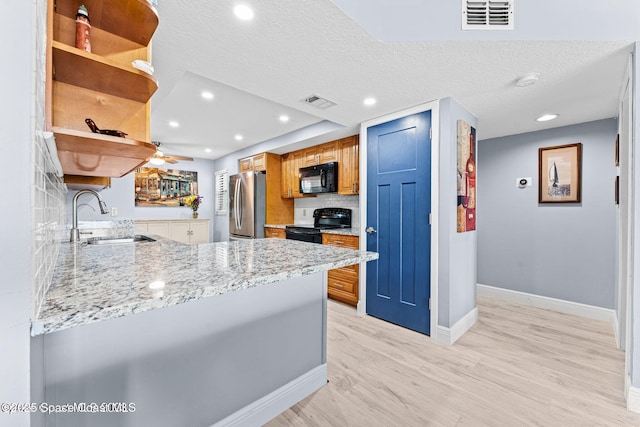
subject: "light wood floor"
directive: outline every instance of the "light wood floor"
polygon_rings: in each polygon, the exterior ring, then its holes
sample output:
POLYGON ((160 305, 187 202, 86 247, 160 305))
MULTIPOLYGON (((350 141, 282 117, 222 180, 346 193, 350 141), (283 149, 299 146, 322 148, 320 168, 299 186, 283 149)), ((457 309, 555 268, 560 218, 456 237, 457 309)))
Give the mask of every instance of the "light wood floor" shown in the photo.
POLYGON ((616 349, 614 336, 610 324, 521 305, 497 299, 478 297, 479 322, 451 347, 435 344, 422 335, 371 317, 358 317, 352 308, 330 301, 328 320, 328 354, 329 384, 268 423, 269 427, 288 426, 640 426, 640 415, 626 411, 623 393, 624 353, 616 349))

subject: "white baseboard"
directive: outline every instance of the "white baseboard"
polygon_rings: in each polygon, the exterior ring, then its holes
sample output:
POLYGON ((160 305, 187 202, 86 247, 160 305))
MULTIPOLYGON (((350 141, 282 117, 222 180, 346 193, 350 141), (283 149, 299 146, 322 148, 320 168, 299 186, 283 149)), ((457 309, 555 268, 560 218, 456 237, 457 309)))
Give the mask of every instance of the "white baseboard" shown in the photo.
POLYGON ((613 324, 614 334, 616 342, 617 349, 621 349, 620 329, 620 325, 619 320, 617 314, 614 309, 613 314, 613 324))
POLYGON ((627 410, 638 413, 640 413, 640 388, 631 386, 631 381, 627 373, 625 380, 625 394, 627 405, 627 410))
POLYGON ((507 300, 544 309, 552 310, 564 313, 588 318, 608 322, 616 327, 615 314, 614 310, 563 300, 495 287, 481 284, 477 284, 477 295, 488 296, 507 300))
POLYGON ((214 427, 229 426, 253 426, 262 425, 269 421, 284 411, 319 389, 327 383, 327 365, 323 364, 302 375, 253 403, 239 410, 213 425, 214 427))
POLYGON ((446 345, 452 345, 469 330, 472 326, 476 324, 478 320, 478 311, 477 307, 475 307, 450 328, 438 326, 438 333, 437 342, 446 345))

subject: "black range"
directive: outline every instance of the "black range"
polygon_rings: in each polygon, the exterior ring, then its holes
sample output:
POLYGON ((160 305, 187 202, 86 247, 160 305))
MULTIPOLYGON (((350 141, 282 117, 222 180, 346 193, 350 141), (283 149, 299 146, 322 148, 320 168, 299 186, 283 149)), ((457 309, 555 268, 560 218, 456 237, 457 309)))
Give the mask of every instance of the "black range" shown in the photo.
POLYGON ((322 239, 321 230, 345 228, 351 228, 351 209, 339 208, 322 208, 314 210, 313 214, 314 220, 313 226, 287 226, 285 231, 287 239, 297 240, 315 243, 322 243, 322 239))

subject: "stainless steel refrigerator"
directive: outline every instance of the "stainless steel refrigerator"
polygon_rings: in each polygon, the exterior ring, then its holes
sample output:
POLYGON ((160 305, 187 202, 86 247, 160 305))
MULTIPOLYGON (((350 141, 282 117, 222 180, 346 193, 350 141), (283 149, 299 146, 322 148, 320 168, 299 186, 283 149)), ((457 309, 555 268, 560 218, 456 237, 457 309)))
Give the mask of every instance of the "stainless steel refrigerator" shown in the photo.
POLYGON ((246 172, 230 176, 229 185, 229 240, 233 240, 259 238, 264 237, 264 229, 266 210, 266 174, 263 172, 246 172))

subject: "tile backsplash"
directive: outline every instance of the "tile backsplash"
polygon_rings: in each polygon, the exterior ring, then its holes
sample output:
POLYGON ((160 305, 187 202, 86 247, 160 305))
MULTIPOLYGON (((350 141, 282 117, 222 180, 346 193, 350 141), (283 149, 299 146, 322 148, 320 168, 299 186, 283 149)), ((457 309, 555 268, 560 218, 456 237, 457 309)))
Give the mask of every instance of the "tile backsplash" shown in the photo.
POLYGON ((315 197, 303 198, 294 199, 294 220, 295 224, 313 224, 313 210, 318 208, 335 207, 347 208, 352 210, 352 227, 356 228, 359 227, 359 195, 349 196, 338 195, 337 193, 332 193, 328 194, 319 194, 315 197))
POLYGON ((66 187, 61 178, 54 173, 54 166, 49 152, 41 132, 45 129, 45 92, 46 70, 46 22, 47 2, 43 0, 38 0, 36 4, 36 23, 34 27, 35 45, 33 88, 32 96, 35 101, 32 113, 32 148, 31 152, 32 186, 31 202, 32 240, 31 262, 32 268, 31 298, 32 304, 31 315, 32 319, 36 317, 50 284, 62 236, 65 228, 66 206, 66 187))

